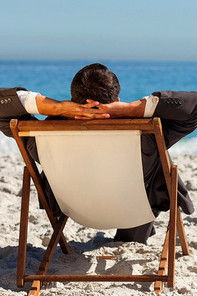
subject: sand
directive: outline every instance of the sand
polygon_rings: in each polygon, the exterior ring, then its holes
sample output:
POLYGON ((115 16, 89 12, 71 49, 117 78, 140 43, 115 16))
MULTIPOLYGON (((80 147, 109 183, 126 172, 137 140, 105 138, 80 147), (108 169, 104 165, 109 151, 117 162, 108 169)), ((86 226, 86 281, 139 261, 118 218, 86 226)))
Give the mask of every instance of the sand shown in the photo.
MULTIPOLYGON (((162 213, 155 223, 157 233, 149 239, 147 246, 137 243, 127 243, 113 242, 113 237, 116 230, 100 231, 86 228, 76 223, 69 219, 64 231, 69 243, 71 249, 73 253, 70 257, 63 255, 59 247, 57 248, 54 259, 51 265, 50 272, 55 274, 70 272, 71 274, 80 273, 94 274, 117 273, 129 274, 130 272, 137 273, 151 271, 155 271, 158 266, 158 258, 162 243, 162 238, 165 231, 168 217, 168 213, 162 213), (116 259, 107 261, 106 265, 102 260, 97 261, 95 255, 103 255, 119 254, 116 259), (90 253, 94 254, 93 258, 89 257, 90 253)), ((11 296, 17 295, 18 296, 26 295, 30 285, 27 283, 23 289, 16 288, 16 267, 19 226, 20 204, 20 192, 23 166, 23 162, 21 158, 17 153, 10 156, 0 156, 0 229, 0 295, 11 296)), ((159 295, 197 295, 197 221, 196 212, 190 216, 183 214, 183 219, 191 253, 190 256, 182 256, 180 245, 177 246, 176 261, 176 274, 174 290, 170 290, 165 285, 163 293, 159 295)), ((153 290, 153 284, 145 283, 54 283, 43 285, 40 294, 42 296, 65 295, 70 296, 79 295, 98 296, 102 295, 125 296, 134 295, 138 296, 145 295, 154 295, 153 290)), ((31 188, 31 200, 29 220, 29 229, 27 259, 27 273, 36 272, 39 261, 47 245, 52 232, 44 211, 39 209, 36 192, 32 183, 31 188)), ((180 155, 174 158, 174 162, 179 164, 179 171, 188 188, 196 209, 197 207, 197 155, 180 155)))

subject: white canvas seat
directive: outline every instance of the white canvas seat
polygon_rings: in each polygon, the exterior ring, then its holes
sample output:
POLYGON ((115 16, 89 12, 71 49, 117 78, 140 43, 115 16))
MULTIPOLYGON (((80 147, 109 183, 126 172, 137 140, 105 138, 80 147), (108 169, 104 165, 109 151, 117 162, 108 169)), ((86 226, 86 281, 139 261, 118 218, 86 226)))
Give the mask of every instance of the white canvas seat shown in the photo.
POLYGON ((138 226, 154 220, 154 216, 150 207, 144 186, 141 158, 140 131, 60 131, 47 131, 45 132, 31 132, 31 135, 36 137, 36 141, 40 162, 50 184, 62 212, 77 222, 85 226, 99 229, 122 228, 126 228, 138 226))

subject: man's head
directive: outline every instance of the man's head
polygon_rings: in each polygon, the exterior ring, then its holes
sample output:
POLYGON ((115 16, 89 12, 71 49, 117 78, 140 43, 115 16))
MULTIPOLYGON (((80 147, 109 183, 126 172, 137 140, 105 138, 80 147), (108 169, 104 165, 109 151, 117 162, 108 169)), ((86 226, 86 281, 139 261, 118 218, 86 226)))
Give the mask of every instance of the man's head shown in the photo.
POLYGON ((87 99, 96 100, 104 104, 113 102, 117 100, 119 95, 120 89, 120 85, 118 79, 114 73, 110 71, 107 67, 101 64, 96 63, 87 66, 78 71, 74 77, 71 84, 71 101, 78 103, 85 104, 87 99))

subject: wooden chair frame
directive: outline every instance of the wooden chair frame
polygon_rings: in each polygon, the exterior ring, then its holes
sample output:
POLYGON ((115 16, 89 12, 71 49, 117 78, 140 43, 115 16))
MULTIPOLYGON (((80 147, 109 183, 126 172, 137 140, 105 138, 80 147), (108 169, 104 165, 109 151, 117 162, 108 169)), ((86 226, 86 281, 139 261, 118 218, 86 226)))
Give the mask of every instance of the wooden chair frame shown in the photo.
MULTIPOLYGON (((155 282, 154 289, 156 294, 162 291, 163 286, 163 282, 167 282, 169 288, 174 286, 175 263, 176 229, 177 229, 182 250, 184 255, 189 255, 189 249, 180 212, 177 206, 177 166, 171 165, 169 159, 162 131, 161 121, 158 117, 151 119, 119 119, 97 120, 81 120, 47 121, 19 121, 15 119, 11 120, 10 125, 13 135, 17 143, 26 165, 23 177, 23 185, 21 209, 20 229, 18 255, 17 282, 17 287, 23 287, 25 282, 33 282, 33 283, 28 295, 38 295, 43 282, 55 282, 86 281, 137 282, 155 282), (142 134, 154 134, 156 141, 166 182, 168 191, 170 198, 170 212, 169 223, 164 242, 159 266, 157 274, 144 275, 48 275, 46 274, 58 242, 64 254, 71 254, 69 247, 63 234, 63 230, 68 217, 64 216, 59 219, 54 218, 47 203, 40 176, 36 165, 28 153, 24 144, 24 137, 29 136, 30 131, 55 131, 58 130, 140 130, 142 134), (26 275, 25 271, 26 261, 27 235, 29 206, 30 184, 30 178, 32 178, 42 203, 45 209, 54 231, 37 273, 36 275, 26 275)), ((104 257, 101 259, 110 259, 104 257)))

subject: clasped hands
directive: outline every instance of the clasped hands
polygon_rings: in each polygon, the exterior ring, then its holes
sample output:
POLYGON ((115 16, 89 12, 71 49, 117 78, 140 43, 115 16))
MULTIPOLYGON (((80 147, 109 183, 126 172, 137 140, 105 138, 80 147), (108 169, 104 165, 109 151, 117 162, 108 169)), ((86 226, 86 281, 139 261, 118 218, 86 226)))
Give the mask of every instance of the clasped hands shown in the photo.
POLYGON ((65 116, 69 118, 80 119, 95 119, 112 118, 116 118, 127 117, 126 112, 129 103, 119 102, 115 102, 107 104, 102 104, 97 101, 92 100, 88 99, 86 104, 83 105, 75 103, 71 101, 64 101, 63 104, 64 102, 65 113, 62 112, 62 116, 65 116))

